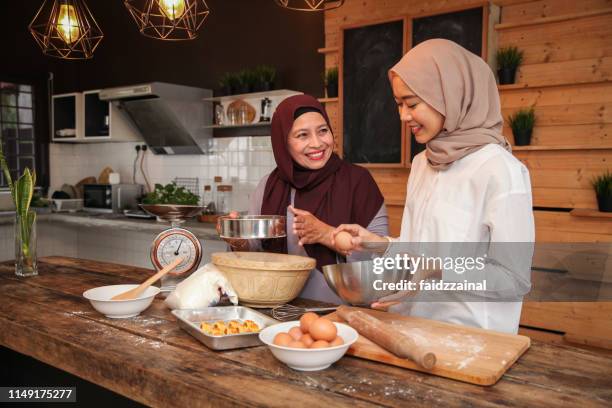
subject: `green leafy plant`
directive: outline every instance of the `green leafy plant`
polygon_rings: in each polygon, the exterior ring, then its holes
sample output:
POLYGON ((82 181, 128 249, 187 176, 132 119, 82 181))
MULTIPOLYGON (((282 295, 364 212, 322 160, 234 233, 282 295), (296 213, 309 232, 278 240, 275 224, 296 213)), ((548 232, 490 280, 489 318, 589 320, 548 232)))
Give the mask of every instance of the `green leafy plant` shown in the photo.
POLYGON ((267 65, 261 65, 257 67, 256 66, 255 70, 259 80, 262 83, 266 83, 273 84, 276 79, 276 70, 274 67, 267 65))
POLYGON ((164 186, 156 183, 154 191, 150 192, 142 200, 143 204, 164 204, 187 205, 197 205, 199 201, 199 196, 194 194, 185 188, 177 186, 176 183, 172 182, 164 186))
POLYGON ((247 69, 243 69, 236 74, 238 85, 238 89, 243 93, 249 92, 256 85, 257 79, 253 71, 247 69))
POLYGON ((32 200, 36 178, 36 174, 27 167, 21 176, 14 183, 13 181, 3 151, 3 142, 0 137, 0 166, 9 187, 19 222, 19 228, 21 236, 21 249, 26 265, 30 266, 33 262, 30 256, 30 239, 31 233, 36 217, 36 213, 30 210, 30 205, 32 200))
POLYGON ((526 109, 521 109, 516 112, 512 115, 508 117, 509 126, 511 127, 514 134, 519 134, 528 130, 533 129, 536 120, 535 113, 533 108, 526 109))
POLYGON ((602 197, 608 197, 612 196, 612 173, 608 169, 605 173, 596 177, 591 181, 592 185, 595 190, 597 196, 602 197))
POLYGON ((219 81, 219 86, 222 88, 231 88, 232 84, 234 80, 234 75, 231 73, 227 72, 222 75, 219 81))
POLYGON ((325 84, 326 86, 333 85, 337 85, 338 83, 338 68, 334 67, 329 69, 325 72, 325 84))
POLYGON ((510 46, 508 47, 504 47, 497 50, 496 56, 498 69, 502 69, 506 68, 515 69, 520 66, 523 60, 523 51, 521 51, 515 46, 510 46))

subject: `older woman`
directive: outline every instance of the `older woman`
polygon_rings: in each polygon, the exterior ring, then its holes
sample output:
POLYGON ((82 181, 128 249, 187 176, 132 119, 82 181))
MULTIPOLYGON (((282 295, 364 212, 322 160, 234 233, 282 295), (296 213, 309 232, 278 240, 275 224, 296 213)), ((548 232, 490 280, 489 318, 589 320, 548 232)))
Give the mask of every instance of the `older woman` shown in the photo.
MULTIPOLYGON (((388 234, 388 219, 383 197, 375 182, 367 170, 342 160, 333 151, 334 139, 328 116, 322 105, 311 95, 298 95, 287 98, 278 106, 272 119, 272 146, 277 167, 260 181, 250 201, 250 214, 287 215, 287 238, 265 241, 263 250, 313 257, 317 262, 317 269, 312 271, 308 281, 300 296, 307 298, 338 303, 342 302, 328 286, 320 271, 322 266, 345 261, 344 255, 332 244, 331 235, 335 228, 341 224, 358 224, 375 234, 384 236, 388 234)), ((257 242, 243 240, 230 242, 234 250, 254 250, 257 242)), ((349 262, 366 258, 362 255, 356 254, 347 257, 349 262)))

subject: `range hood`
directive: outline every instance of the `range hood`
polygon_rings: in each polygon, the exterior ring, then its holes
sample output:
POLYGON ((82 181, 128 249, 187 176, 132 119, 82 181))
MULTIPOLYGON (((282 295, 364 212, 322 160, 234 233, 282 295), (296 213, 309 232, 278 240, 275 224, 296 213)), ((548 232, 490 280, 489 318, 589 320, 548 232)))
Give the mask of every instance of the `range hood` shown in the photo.
POLYGON ((100 99, 111 101, 136 127, 151 150, 155 154, 181 154, 185 155, 206 153, 208 149, 208 142, 212 135, 211 130, 203 127, 212 123, 212 109, 209 102, 204 102, 203 99, 212 97, 212 90, 159 82, 152 82, 136 85, 105 89, 100 92, 100 99))

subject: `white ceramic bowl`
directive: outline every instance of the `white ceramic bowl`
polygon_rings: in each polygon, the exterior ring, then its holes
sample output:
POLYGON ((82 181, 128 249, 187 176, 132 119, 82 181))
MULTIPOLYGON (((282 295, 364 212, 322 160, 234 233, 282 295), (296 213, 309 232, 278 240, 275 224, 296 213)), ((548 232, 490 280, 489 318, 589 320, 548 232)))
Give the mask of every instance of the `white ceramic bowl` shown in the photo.
POLYGON ((299 321, 290 321, 270 326, 261 331, 259 335, 260 340, 268 346, 274 356, 292 369, 303 371, 314 371, 326 369, 332 364, 337 361, 345 354, 348 349, 358 338, 358 333, 348 325, 334 322, 337 328, 339 336, 346 342, 342 345, 327 348, 315 349, 301 349, 279 346, 273 344, 274 337, 281 332, 287 332, 293 327, 299 327, 299 321))
POLYGON ((126 284, 122 285, 115 285, 99 287, 88 290, 83 293, 83 296, 90 301, 94 309, 110 318, 127 318, 136 316, 149 307, 155 297, 160 291, 159 287, 151 286, 146 289, 144 293, 138 298, 131 300, 110 300, 113 296, 137 287, 137 284, 126 284))

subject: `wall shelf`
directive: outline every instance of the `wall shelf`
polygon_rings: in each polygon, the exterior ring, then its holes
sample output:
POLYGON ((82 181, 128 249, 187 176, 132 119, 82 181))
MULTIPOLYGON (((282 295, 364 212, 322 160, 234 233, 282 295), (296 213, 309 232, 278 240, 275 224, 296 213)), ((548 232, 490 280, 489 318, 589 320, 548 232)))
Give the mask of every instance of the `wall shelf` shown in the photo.
POLYGON ((271 133, 271 122, 257 122, 252 124, 240 125, 212 125, 203 127, 206 129, 212 129, 213 133, 213 137, 226 137, 249 136, 269 136, 271 133))
POLYGON ((604 146, 582 145, 574 145, 562 146, 564 145, 556 146, 545 146, 531 145, 529 146, 512 146, 513 151, 545 151, 552 150, 550 151, 559 150, 607 150, 612 149, 612 146, 604 146))
POLYGON ((227 102, 242 99, 262 99, 266 97, 288 97, 294 95, 302 94, 302 92, 284 89, 275 90, 260 92, 241 94, 232 95, 216 97, 206 98, 202 99, 205 101, 216 102, 227 102))
POLYGON ((601 212, 596 209, 580 209, 576 208, 578 209, 574 209, 569 213, 573 216, 582 217, 601 218, 605 218, 612 219, 612 212, 601 212))

